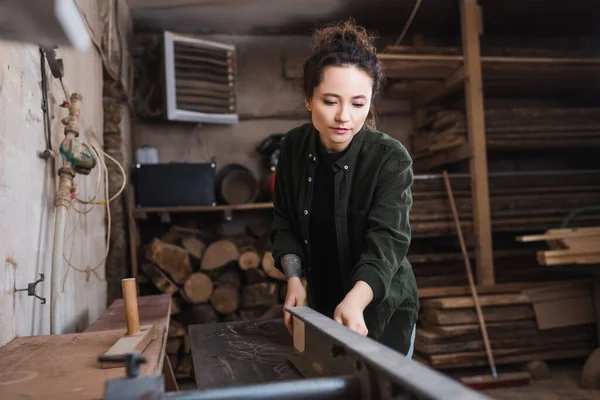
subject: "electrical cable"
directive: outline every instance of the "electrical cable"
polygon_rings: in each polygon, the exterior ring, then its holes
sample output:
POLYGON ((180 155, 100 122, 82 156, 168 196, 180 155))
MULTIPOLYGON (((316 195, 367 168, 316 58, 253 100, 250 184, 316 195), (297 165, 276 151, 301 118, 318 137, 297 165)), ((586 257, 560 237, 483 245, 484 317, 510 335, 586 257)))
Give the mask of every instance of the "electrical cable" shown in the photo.
POLYGON ((119 0, 114 0, 114 13, 113 13, 115 21, 115 25, 119 47, 119 54, 118 77, 118 82, 121 82, 122 76, 123 51, 123 47, 121 34, 118 13, 119 4, 119 0))
POLYGON ((116 199, 125 190, 127 178, 124 169, 118 161, 104 151, 99 149, 92 144, 81 142, 84 146, 91 150, 93 156, 98 162, 99 171, 95 194, 88 200, 83 200, 77 197, 74 198, 79 203, 91 205, 91 207, 83 212, 74 207, 73 208, 78 214, 73 231, 67 236, 67 240, 73 235, 69 257, 63 252, 63 258, 69 267, 66 272, 63 283, 63 291, 68 275, 68 269, 72 268, 75 270, 86 274, 87 281, 92 273, 100 279, 100 277, 96 271, 104 264, 109 254, 112 223, 110 209, 110 203, 116 199), (79 224, 81 215, 89 213, 94 207, 94 205, 106 205, 107 221, 106 248, 104 256, 93 268, 89 266, 83 269, 73 265, 72 260, 73 251, 75 244, 75 232, 79 224), (109 197, 109 175, 104 156, 116 164, 123 178, 121 186, 117 192, 113 196, 109 197), (105 186, 104 191, 104 201, 96 201, 99 191, 99 187, 98 183, 101 179, 102 173, 104 177, 105 186))
POLYGON ((401 41, 405 35, 408 29, 411 24, 414 17, 415 17, 416 13, 420 6, 421 2, 421 0, 416 0, 416 2, 412 12, 402 32, 399 37, 396 41, 394 45, 397 46, 401 41))

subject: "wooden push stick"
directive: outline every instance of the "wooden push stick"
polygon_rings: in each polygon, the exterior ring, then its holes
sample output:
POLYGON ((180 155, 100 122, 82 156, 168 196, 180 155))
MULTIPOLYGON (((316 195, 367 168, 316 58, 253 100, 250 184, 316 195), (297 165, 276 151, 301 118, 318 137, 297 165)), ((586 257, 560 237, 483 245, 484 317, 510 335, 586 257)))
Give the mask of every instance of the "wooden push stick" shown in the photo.
POLYGON ((493 378, 497 377, 496 367, 487 332, 485 321, 482 313, 476 288, 475 286, 470 263, 463 235, 453 194, 448 175, 446 169, 443 172, 444 181, 449 199, 452 213, 460 244, 465 264, 468 279, 476 309, 477 314, 484 342, 486 353, 493 378))
MULTIPOLYGON (((135 278, 122 279, 122 285, 123 297, 126 315, 127 332, 104 354, 108 356, 121 356, 136 351, 143 352, 150 342, 155 339, 158 333, 156 327, 153 325, 144 326, 140 327, 139 313, 138 309, 137 292, 136 282, 135 278)), ((112 368, 124 366, 122 362, 101 362, 101 368, 112 368)))
POLYGON ((127 334, 131 336, 140 334, 140 327, 138 306, 137 297, 137 290, 135 278, 122 279, 122 288, 124 304, 126 312, 127 326, 127 334))

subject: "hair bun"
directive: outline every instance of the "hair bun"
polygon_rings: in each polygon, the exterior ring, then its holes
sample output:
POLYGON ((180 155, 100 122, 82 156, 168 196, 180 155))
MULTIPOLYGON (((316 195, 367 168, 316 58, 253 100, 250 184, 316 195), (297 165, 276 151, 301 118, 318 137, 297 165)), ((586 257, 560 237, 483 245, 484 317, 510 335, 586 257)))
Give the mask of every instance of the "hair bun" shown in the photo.
POLYGON ((317 50, 330 44, 339 41, 348 41, 353 43, 361 49, 369 53, 376 54, 376 49, 374 45, 375 37, 369 34, 364 28, 357 26, 353 19, 349 19, 349 20, 328 25, 315 31, 314 36, 314 46, 313 50, 317 50))

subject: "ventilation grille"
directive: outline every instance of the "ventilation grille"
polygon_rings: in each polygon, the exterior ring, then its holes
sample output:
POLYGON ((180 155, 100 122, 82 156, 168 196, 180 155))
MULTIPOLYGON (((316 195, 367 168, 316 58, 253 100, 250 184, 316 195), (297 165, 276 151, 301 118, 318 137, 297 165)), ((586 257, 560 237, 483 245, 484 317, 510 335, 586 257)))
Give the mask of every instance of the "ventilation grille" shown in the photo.
POLYGON ((187 35, 176 34, 168 31, 164 33, 166 93, 167 120, 179 121, 233 124, 239 122, 236 104, 236 54, 234 45, 202 39, 187 35))

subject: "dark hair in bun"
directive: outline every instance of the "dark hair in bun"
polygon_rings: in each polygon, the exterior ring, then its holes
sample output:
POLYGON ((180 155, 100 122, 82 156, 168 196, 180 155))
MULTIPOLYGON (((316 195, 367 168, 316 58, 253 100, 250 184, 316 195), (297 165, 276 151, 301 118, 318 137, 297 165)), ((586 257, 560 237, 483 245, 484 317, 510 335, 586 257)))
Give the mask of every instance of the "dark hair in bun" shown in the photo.
MULTIPOLYGON (((380 62, 377 57, 374 42, 375 38, 363 28, 356 25, 354 21, 352 19, 326 26, 315 31, 313 37, 314 43, 312 55, 304 61, 302 89, 306 99, 312 98, 314 90, 321 82, 323 70, 329 66, 354 66, 366 72, 373 80, 373 100, 380 91, 384 82, 384 73, 380 62)), ((375 117, 372 104, 366 123, 371 128, 375 128, 375 117)))

